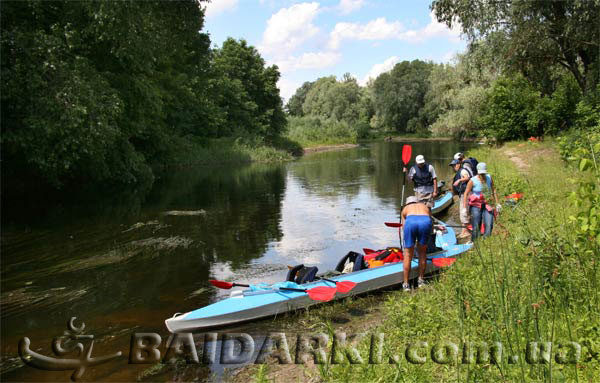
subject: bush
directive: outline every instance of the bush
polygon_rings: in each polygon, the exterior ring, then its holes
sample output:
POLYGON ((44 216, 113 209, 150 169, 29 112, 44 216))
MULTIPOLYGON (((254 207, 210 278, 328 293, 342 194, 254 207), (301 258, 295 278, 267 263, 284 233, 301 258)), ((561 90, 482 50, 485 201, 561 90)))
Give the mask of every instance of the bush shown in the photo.
POLYGON ((286 137, 303 145, 303 146, 321 144, 355 143, 359 137, 364 137, 368 132, 368 127, 367 123, 351 125, 346 122, 332 119, 324 119, 306 116, 307 117, 289 117, 288 122, 288 130, 286 137))

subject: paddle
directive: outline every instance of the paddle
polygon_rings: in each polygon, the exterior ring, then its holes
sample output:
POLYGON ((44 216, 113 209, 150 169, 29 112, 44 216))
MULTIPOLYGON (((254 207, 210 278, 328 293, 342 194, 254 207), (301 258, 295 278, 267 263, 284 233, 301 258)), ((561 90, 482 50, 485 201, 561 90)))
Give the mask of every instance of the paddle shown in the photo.
POLYGON ((397 228, 402 227, 402 224, 401 223, 389 222, 384 222, 385 225, 389 227, 392 227, 397 228))
MULTIPOLYGON (((403 144, 402 155, 402 160, 404 164, 404 167, 406 167, 411 158, 412 152, 412 146, 410 145, 405 144, 404 146, 403 144)), ((401 199, 401 206, 405 205, 404 204, 404 195, 406 179, 406 173, 403 169, 403 181, 401 199)))
MULTIPOLYGON (((323 301, 328 301, 334 298, 336 292, 336 288, 329 287, 323 286, 313 288, 309 289, 302 289, 283 287, 277 287, 277 289, 282 290, 286 290, 299 292, 303 292, 307 293, 310 298, 314 300, 323 301)), ((251 287, 246 284, 233 283, 224 281, 216 280, 208 280, 214 286, 223 289, 230 289, 235 286, 244 287, 251 287)))
POLYGON ((432 261, 433 265, 437 267, 446 267, 452 265, 456 260, 456 258, 433 258, 432 261))
POLYGON ((317 277, 317 278, 328 282, 335 283, 337 291, 341 292, 342 293, 346 293, 352 290, 356 285, 356 283, 351 281, 336 281, 329 279, 321 277, 317 277))

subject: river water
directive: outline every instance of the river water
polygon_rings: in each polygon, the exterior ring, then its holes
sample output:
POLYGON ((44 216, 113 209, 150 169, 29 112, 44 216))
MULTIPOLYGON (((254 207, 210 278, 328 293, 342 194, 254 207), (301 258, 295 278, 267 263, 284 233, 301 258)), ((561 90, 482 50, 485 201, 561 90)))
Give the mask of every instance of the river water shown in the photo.
MULTIPOLYGON (((397 221, 402 187, 401 154, 403 144, 413 144, 413 158, 420 153, 434 166, 440 180, 449 180, 453 175, 448 163, 455 152, 466 149, 465 144, 447 141, 423 141, 419 142, 376 142, 346 150, 317 153, 289 163, 189 168, 170 172, 160 177, 147 195, 131 195, 124 200, 73 207, 57 206, 47 210, 43 216, 21 217, 18 224, 3 224, 1 250, 1 291, 2 381, 68 381, 72 372, 49 372, 23 366, 18 356, 18 342, 23 337, 30 337, 32 350, 51 356, 51 340, 64 332, 68 318, 77 317, 76 325, 85 322, 87 334, 94 334, 94 356, 123 351, 126 357, 85 370, 84 380, 135 381, 148 366, 133 366, 126 363, 132 333, 155 332, 168 339, 164 320, 177 312, 186 312, 223 298, 228 292, 211 288, 208 279, 223 279, 245 283, 274 282, 284 280, 288 265, 316 265, 321 270, 332 269, 349 250, 360 251, 363 247, 380 248, 398 244, 397 231, 383 226, 384 221, 397 221)), ((205 373, 196 376, 200 381, 214 372, 207 367, 205 373)), ((406 195, 412 194, 412 187, 407 184, 406 195)))

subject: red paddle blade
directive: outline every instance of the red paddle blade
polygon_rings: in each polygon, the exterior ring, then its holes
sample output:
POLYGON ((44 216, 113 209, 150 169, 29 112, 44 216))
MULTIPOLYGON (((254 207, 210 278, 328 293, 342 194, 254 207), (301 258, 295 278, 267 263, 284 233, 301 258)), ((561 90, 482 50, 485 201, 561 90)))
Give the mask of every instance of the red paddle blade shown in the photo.
POLYGON ((209 283, 218 288, 225 289, 230 289, 233 287, 233 283, 217 280, 209 280, 209 283))
POLYGON ((411 158, 412 152, 412 146, 410 145, 403 145, 402 156, 402 160, 405 166, 406 165, 407 165, 411 158))
POLYGON ((338 292, 343 293, 347 293, 353 289, 356 285, 356 283, 349 281, 338 281, 340 282, 336 282, 336 287, 338 292))
POLYGON ((310 289, 306 290, 309 297, 314 300, 323 301, 329 301, 334 298, 337 289, 333 287, 319 286, 321 287, 317 287, 310 289))
POLYGON ((434 265, 437 267, 446 267, 452 265, 456 260, 456 258, 434 258, 432 261, 433 265, 434 265))
POLYGON ((401 223, 391 222, 385 222, 384 224, 389 227, 394 227, 398 228, 403 226, 402 225, 401 223))
POLYGON ((363 251, 365 254, 366 255, 376 252, 374 250, 367 248, 363 248, 363 251))

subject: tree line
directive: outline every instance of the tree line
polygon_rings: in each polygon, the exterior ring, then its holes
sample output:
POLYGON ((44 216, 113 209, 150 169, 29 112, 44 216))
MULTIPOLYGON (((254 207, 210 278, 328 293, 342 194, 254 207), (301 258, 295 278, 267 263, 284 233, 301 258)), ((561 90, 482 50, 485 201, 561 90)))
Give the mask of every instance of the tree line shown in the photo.
POLYGON ((376 131, 428 134, 458 137, 484 137, 499 141, 558 134, 573 128, 591 129, 600 118, 600 29, 600 1, 594 0, 480 2, 476 0, 434 0, 430 6, 440 21, 452 26, 458 22, 469 42, 467 51, 457 56, 453 64, 437 64, 418 60, 401 62, 361 88, 348 73, 339 82, 331 76, 304 83, 288 101, 286 109, 290 116, 290 132, 310 142, 307 132, 312 136, 326 135, 330 132, 322 127, 341 125, 346 126, 346 137, 354 137, 376 131))
POLYGON ((227 39, 220 48, 211 48, 209 35, 203 32, 204 11, 199 0, 183 0, 174 2, 129 0, 117 2, 17 1, 1 2, 2 128, 2 185, 17 190, 31 188, 30 182, 53 189, 103 184, 133 184, 153 178, 152 165, 169 163, 184 144, 208 145, 209 140, 225 137, 248 137, 264 142, 272 141, 281 134, 287 122, 277 84, 280 75, 276 66, 267 67, 256 49, 242 40, 227 39))

